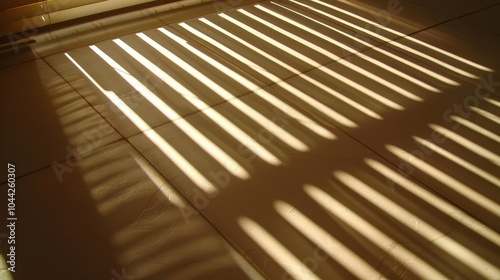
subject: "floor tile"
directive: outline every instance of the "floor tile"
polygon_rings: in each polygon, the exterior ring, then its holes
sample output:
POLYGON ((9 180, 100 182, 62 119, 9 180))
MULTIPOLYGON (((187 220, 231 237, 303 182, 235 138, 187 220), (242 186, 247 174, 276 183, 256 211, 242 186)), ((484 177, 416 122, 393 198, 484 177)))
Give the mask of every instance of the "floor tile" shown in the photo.
POLYGON ((481 83, 481 80, 488 79, 490 75, 496 76, 496 72, 500 67, 498 60, 492 58, 496 57, 497 50, 500 45, 500 38, 483 29, 464 22, 460 20, 454 20, 446 23, 398 40, 388 45, 407 54, 419 60, 432 69, 438 69, 466 81, 475 86, 481 83))
POLYGON ((352 26, 343 27, 338 25, 341 21, 333 22, 321 18, 321 13, 298 4, 291 5, 292 2, 274 3, 263 2, 256 5, 249 6, 233 11, 227 12, 222 15, 205 17, 176 24, 174 28, 196 40, 240 68, 261 80, 266 84, 284 79, 288 76, 293 76, 320 66, 326 63, 366 49, 375 47, 383 43, 389 42, 396 36, 404 36, 403 32, 399 33, 388 28, 380 29, 376 32, 367 33, 368 37, 363 38, 352 26), (269 75, 270 71, 275 74, 269 75))
POLYGON ((456 17, 464 15, 490 6, 500 1, 496 0, 474 1, 440 1, 418 0, 413 0, 414 3, 419 4, 449 15, 456 17))
POLYGON ((225 13, 226 19, 222 16, 213 15, 187 21, 177 24, 173 24, 174 28, 213 51, 236 66, 260 80, 265 84, 273 83, 286 78, 322 65, 326 62, 336 60, 350 54, 373 46, 373 44, 360 44, 356 33, 350 30, 334 24, 315 15, 282 3, 265 2, 252 6, 246 6, 240 10, 257 13, 267 23, 272 24, 283 29, 285 36, 281 36, 256 29, 242 22, 245 18, 243 14, 237 12, 225 13), (272 76, 267 76, 268 68, 276 72, 272 76), (295 36, 296 39, 289 40, 286 35, 295 36), (315 39, 320 39, 314 44, 309 43, 315 39))
MULTIPOLYGON (((213 108, 243 130, 258 143, 238 142, 236 131, 211 119, 201 111, 184 119, 222 150, 207 150, 205 138, 189 136, 179 121, 164 125, 154 130, 129 138, 130 142, 208 219, 245 255, 269 278, 296 278, 357 277, 365 279, 395 278, 404 274, 407 278, 450 277, 457 274, 466 277, 492 276, 497 272, 480 270, 494 268, 495 251, 487 248, 494 242, 498 242, 498 235, 493 231, 470 216, 463 217, 464 212, 386 161, 343 132, 306 116, 296 117, 302 105, 282 100, 291 107, 279 113, 256 92, 238 99, 257 110, 307 146, 306 150, 295 149, 280 135, 271 133, 270 125, 256 124, 253 118, 238 116, 237 100, 213 108), (450 231, 457 232, 456 240, 444 236, 444 243, 467 244, 461 249, 472 248, 470 254, 484 259, 483 266, 476 266, 465 257, 453 258, 454 252, 439 242, 433 243, 434 238, 440 238, 450 231), (325 128, 335 136, 331 139, 317 134, 312 123, 325 128), (274 155, 279 162, 267 162, 261 158, 264 149, 274 155), (451 209, 458 216, 450 216, 444 209, 451 209), (407 262, 417 256, 419 261, 407 262), (457 266, 461 261, 467 265, 457 266)), ((281 99, 273 87, 263 89, 281 99)))
MULTIPOLYGON (((307 51, 307 55, 313 60, 320 64, 325 64, 335 59, 332 55, 312 49, 308 45, 308 41, 313 36, 297 28, 292 25, 281 20, 259 9, 263 5, 254 5, 252 6, 246 6, 238 10, 225 12, 217 17, 211 17, 214 23, 231 32, 237 34, 246 41, 259 45, 275 45, 271 48, 274 53, 283 52, 290 57, 292 51, 299 52, 307 51), (282 46, 275 43, 275 40, 291 49, 284 50, 282 46), (301 38, 297 40, 295 36, 301 38)), ((318 46, 322 46, 322 42, 318 42, 318 46)), ((337 51, 337 55, 342 55, 342 53, 337 51)), ((309 65, 306 68, 311 69, 309 65)))
POLYGON ((500 11, 500 5, 496 5, 489 8, 485 9, 464 17, 461 20, 482 28, 494 33, 500 36, 500 22, 497 18, 497 16, 500 11))
POLYGON ((170 38, 157 29, 145 31, 139 35, 129 35, 113 41, 106 41, 93 46, 80 48, 69 52, 48 57, 47 61, 105 117, 122 135, 129 136, 142 131, 130 124, 121 111, 117 102, 123 102, 140 114, 150 127, 155 127, 244 94, 262 86, 257 80, 196 44, 186 44, 175 41, 177 33, 166 26, 162 30, 174 37, 170 38), (227 79, 228 76, 233 77, 238 75, 239 79, 227 79))
MULTIPOLYGON (((165 156, 169 157, 169 151, 177 155, 172 157, 174 164, 164 161, 163 166, 173 168, 166 170, 163 174, 170 180, 185 180, 190 179, 179 175, 180 171, 174 166, 183 161, 199 163, 203 168, 211 168, 215 170, 203 170, 202 174, 213 174, 219 169, 224 169, 240 178, 246 178, 253 168, 253 163, 276 165, 287 164, 280 159, 281 155, 308 150, 316 145, 313 138, 308 134, 313 133, 328 139, 335 139, 335 134, 329 131, 329 128, 309 118, 290 105, 278 99, 271 97, 276 93, 260 90, 258 97, 253 96, 245 96, 189 116, 183 119, 162 126, 154 130, 130 138, 132 143, 139 145, 145 150, 157 151, 158 145, 163 153, 154 152, 160 158, 165 156), (162 135, 164 140, 156 141, 158 135, 162 135), (276 109, 269 109, 270 104, 277 105, 276 109), (283 113, 283 110, 290 110, 292 113, 283 113), (264 145, 260 141, 268 144, 264 145)), ((213 184, 203 184, 208 189, 214 189, 213 184)), ((190 166, 186 165, 191 170, 195 170, 190 166)), ((203 179, 199 182, 209 182, 203 179)))
MULTIPOLYGON (((326 118, 324 113, 311 108, 319 117, 341 128, 373 151, 387 159, 437 192, 446 197, 493 228, 497 228, 496 221, 499 209, 496 201, 487 198, 498 196, 499 179, 493 174, 498 173, 498 145, 496 137, 498 133, 498 98, 495 94, 497 86, 473 87, 463 82, 451 85, 435 80, 438 74, 445 78, 455 81, 451 76, 442 73, 434 68, 435 74, 424 73, 409 65, 402 66, 397 62, 374 50, 363 53, 368 57, 389 65, 401 72, 393 72, 380 68, 361 57, 351 57, 350 62, 370 73, 376 73, 382 82, 377 81, 356 71, 337 62, 325 67, 329 72, 320 69, 310 72, 307 76, 323 82, 326 87, 356 98, 358 104, 368 108, 372 108, 372 112, 378 114, 379 118, 368 118, 365 110, 352 110, 353 105, 345 109, 346 102, 338 102, 338 97, 331 101, 331 108, 341 116, 326 118), (325 76, 334 71, 357 82, 350 86, 341 80, 337 79, 327 82, 325 76), (429 90, 409 80, 408 76, 415 78, 438 91, 429 90), (354 121, 357 126, 349 126, 341 117, 354 121), (378 106, 364 105, 374 103, 378 106), (389 85, 381 84, 385 80, 389 85), (455 174, 452 178, 446 174, 455 174)), ((317 91, 316 100, 324 99, 329 92, 319 87, 312 87, 317 91)), ((302 80, 307 85, 311 85, 301 76, 290 80, 290 84, 299 84, 302 80)), ((400 55, 408 61, 415 62, 409 57, 400 55)))
MULTIPOLYGON (((474 110, 482 110, 495 115, 499 108, 482 108, 486 102, 472 95, 462 95, 456 98, 450 96, 458 92, 451 92, 444 100, 440 98, 430 103, 423 103, 408 110, 406 114, 388 117, 378 125, 373 125, 367 130, 354 131, 352 135, 414 177, 490 226, 498 230, 497 222, 499 209, 497 200, 499 180, 496 176, 498 169, 498 143, 481 133, 494 134, 498 131, 498 126, 490 120, 483 120, 474 110), (469 104, 475 104, 474 108, 464 107, 469 104), (411 127, 409 131, 401 129, 411 127), (461 111, 452 113, 456 109, 461 111)), ((465 90, 473 93, 473 87, 465 90)))
POLYGON ((385 46, 382 46, 357 54, 286 80, 273 86, 279 95, 299 106, 317 119, 330 123, 346 131, 352 131, 369 128, 372 124, 384 122, 385 116, 396 115, 410 109, 417 104, 439 97, 444 91, 453 90, 461 85, 459 80, 438 70, 419 65, 419 61, 385 46))
POLYGON ((18 176, 49 166, 52 162, 70 158, 118 140, 120 136, 88 104, 83 98, 42 60, 39 59, 1 70, 1 78, 2 88, 6 91, 1 95, 2 113, 2 130, 6 133, 1 137, 3 150, 1 157, 4 162, 19 163, 18 176))
POLYGON ((226 242, 224 238, 193 209, 146 160, 124 140, 85 154, 77 164, 71 161, 59 163, 74 170, 68 172, 60 182, 50 167, 16 180, 16 251, 18 267, 15 276, 22 279, 54 277, 69 279, 163 279, 172 277, 178 279, 262 279, 256 271, 226 242), (29 269, 23 268, 25 263, 31 264, 29 269), (90 269, 88 259, 94 260, 90 269))
POLYGON ((21 277, 53 275, 66 279, 382 279, 498 279, 499 242, 499 114, 497 36, 491 29, 494 7, 462 19, 453 17, 490 5, 490 0, 477 3, 458 2, 446 12, 442 4, 419 1, 317 1, 251 1, 217 1, 187 8, 165 6, 143 10, 144 19, 135 20, 128 14, 122 24, 116 18, 66 31, 53 46, 41 41, 37 47, 43 58, 16 65, 22 58, 0 71, 2 84, 9 94, 2 95, 2 130, 10 133, 2 137, 2 160, 17 165, 18 262, 34 264, 21 277), (90 270, 87 259, 96 259, 98 264, 90 270))

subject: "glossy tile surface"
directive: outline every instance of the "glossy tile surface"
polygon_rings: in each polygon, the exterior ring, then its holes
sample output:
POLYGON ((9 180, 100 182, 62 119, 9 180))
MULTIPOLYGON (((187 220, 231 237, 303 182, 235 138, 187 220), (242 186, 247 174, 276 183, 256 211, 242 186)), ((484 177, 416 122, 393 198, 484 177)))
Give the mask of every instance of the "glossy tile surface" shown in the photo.
POLYGON ((17 206, 16 250, 18 263, 31 263, 31 269, 23 269, 18 265, 15 276, 21 279, 46 278, 45 274, 56 279, 162 279, 170 277, 181 279, 247 279, 259 276, 247 263, 219 234, 211 225, 204 220, 150 164, 124 140, 85 154, 77 161, 62 161, 57 165, 71 170, 59 178, 52 168, 46 168, 17 180, 16 202, 17 206), (93 259, 94 263, 90 269, 86 260, 93 259))
MULTIPOLYGON (((63 278, 85 268, 76 261, 101 250, 100 267, 86 271, 82 279, 132 277, 143 279, 499 279, 500 241, 499 140, 498 49, 500 40, 489 22, 496 22, 494 1, 455 3, 453 9, 445 10, 442 5, 423 1, 279 1, 209 3, 168 13, 148 10, 147 22, 151 15, 163 25, 136 25, 124 36, 123 26, 87 44, 76 44, 55 52, 40 53, 41 59, 0 70, 2 83, 18 95, 4 95, 5 118, 18 114, 3 125, 17 136, 1 138, 13 150, 5 152, 5 162, 16 158, 20 206, 24 220, 37 220, 20 228, 20 238, 29 238, 32 228, 55 227, 59 238, 69 245, 56 249, 71 256, 65 260, 51 254, 46 260, 61 263, 63 278), (29 211, 34 208, 47 208, 57 214, 50 222, 38 218, 46 213, 29 211), (65 154, 65 147, 76 147, 81 152, 65 154), (37 78, 33 84, 22 83, 24 76, 37 78), (60 190, 56 196, 46 197, 51 187, 60 190), (102 122, 105 138, 95 130, 102 122), (79 144, 89 137, 91 143, 79 144)), ((18 258, 31 262, 45 251, 43 242, 30 255, 20 246, 18 258)), ((48 273, 54 268, 38 263, 34 268, 48 273)), ((79 42, 90 39, 75 32, 79 42)), ((50 245, 51 236, 42 236, 50 245)))

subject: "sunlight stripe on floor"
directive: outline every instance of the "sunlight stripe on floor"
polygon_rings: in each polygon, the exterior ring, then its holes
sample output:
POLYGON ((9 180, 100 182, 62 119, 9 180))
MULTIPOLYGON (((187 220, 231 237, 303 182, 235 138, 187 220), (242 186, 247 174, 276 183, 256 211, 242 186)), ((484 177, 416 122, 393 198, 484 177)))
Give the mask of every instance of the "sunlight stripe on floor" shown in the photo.
POLYGON ((334 176, 341 182, 359 195, 363 197, 411 230, 425 238, 433 244, 449 254, 449 256, 455 258, 474 270, 479 274, 491 280, 494 276, 500 275, 500 270, 496 265, 492 264, 450 237, 445 233, 440 231, 420 218, 393 201, 378 192, 373 188, 369 186, 365 183, 346 172, 338 170, 334 172, 334 176), (412 216, 412 220, 407 218, 412 216))
POLYGON ((218 31, 241 44, 261 55, 272 62, 293 73, 294 74, 310 83, 336 98, 347 104, 360 112, 366 114, 366 115, 379 120, 383 119, 381 116, 368 108, 360 104, 349 98, 344 94, 338 92, 334 90, 330 87, 302 73, 298 70, 291 66, 287 63, 282 61, 252 44, 244 40, 223 28, 217 25, 205 18, 200 18, 199 20, 218 31))
MULTIPOLYGON (((112 91, 108 91, 103 88, 72 58, 69 54, 65 53, 66 57, 105 95, 109 100, 113 102, 120 111, 138 128, 143 132, 145 136, 151 140, 164 154, 168 158, 196 185, 201 189, 209 193, 218 192, 217 188, 206 178, 186 159, 157 133, 120 98, 112 91)), ((96 46, 90 46, 98 50, 96 46)))

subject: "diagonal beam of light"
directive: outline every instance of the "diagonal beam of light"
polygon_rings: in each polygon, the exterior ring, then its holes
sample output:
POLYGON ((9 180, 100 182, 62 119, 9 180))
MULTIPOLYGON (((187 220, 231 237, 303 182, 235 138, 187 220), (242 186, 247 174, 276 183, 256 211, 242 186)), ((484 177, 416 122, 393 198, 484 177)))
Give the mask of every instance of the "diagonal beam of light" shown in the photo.
MULTIPOLYGON (((361 234, 383 250, 387 250, 387 247, 392 245, 401 243, 394 240, 376 227, 371 224, 363 218, 318 187, 310 185, 304 185, 304 191, 324 209, 335 217, 339 218, 345 223, 361 234)), ((424 279, 449 279, 442 274, 426 262, 400 244, 398 247, 398 253, 394 255, 397 259, 397 260, 410 269, 414 273, 424 279), (411 266, 407 265, 411 262, 411 266)), ((366 277, 360 277, 360 279, 369 279, 366 277)))
POLYGON ((72 58, 69 54, 65 53, 66 56, 105 96, 116 105, 119 110, 138 128, 176 165, 191 181, 204 191, 211 193, 218 191, 216 187, 207 179, 187 160, 174 148, 157 133, 121 99, 112 91, 108 91, 103 88, 72 58))
POLYGON ((500 235, 495 231, 486 226, 467 214, 465 212, 433 192, 415 183, 408 178, 402 175, 376 160, 368 158, 364 160, 367 165, 401 187, 405 189, 422 200, 430 204, 437 209, 438 209, 443 213, 448 215, 466 227, 476 232, 498 246, 500 246, 500 235))
POLYGON ((455 132, 441 126, 434 124, 429 124, 430 128, 434 130, 452 141, 474 153, 490 161, 496 165, 500 166, 500 156, 479 145, 455 132))
POLYGON ((495 123, 500 125, 500 117, 497 116, 480 108, 471 106, 470 109, 480 115, 490 120, 495 123))
POLYGON ((489 98, 484 98, 484 100, 491 104, 497 106, 495 107, 500 107, 500 102, 496 100, 489 98))
MULTIPOLYGON (((355 41, 360 44, 364 45, 373 50, 391 58, 409 66, 413 69, 421 72, 440 81, 451 85, 458 86, 460 84, 444 76, 419 65, 399 55, 396 55, 385 50, 380 47, 347 33, 306 15, 277 3, 271 1, 271 3, 316 23, 333 31, 355 41)), ((392 67, 375 60, 373 63, 377 65, 380 64, 381 68, 388 67, 393 72, 397 72, 402 77, 430 91, 437 92, 441 92, 440 90, 421 81, 392 67)), ((361 52, 342 44, 348 48, 350 52, 365 59, 369 58, 361 52)))
POLYGON ((286 271, 293 277, 297 279, 319 280, 320 278, 316 275, 294 255, 281 243, 266 230, 261 226, 251 219, 243 216, 238 218, 237 222, 244 232, 268 254, 286 271))
MULTIPOLYGON (((419 56, 451 70, 456 73, 471 78, 478 79, 479 77, 449 64, 417 50, 413 48, 409 47, 390 39, 364 28, 362 28, 356 25, 325 12, 311 7, 295 0, 289 0, 300 5, 308 8, 337 21, 356 29, 369 34, 396 47, 419 56)), ((371 25, 412 41, 434 51, 438 52, 463 63, 484 71, 493 72, 493 70, 451 53, 414 38, 408 36, 402 33, 386 27, 382 25, 366 19, 353 13, 344 10, 329 4, 316 0, 311 0, 317 3, 341 13, 345 14, 357 19, 365 22, 371 25)))
POLYGON ((451 257, 455 258, 476 271, 479 274, 489 279, 496 275, 500 275, 500 270, 497 266, 492 264, 461 244, 442 232, 391 200, 381 194, 360 180, 349 174, 343 171, 335 171, 334 176, 341 182, 359 195, 370 201, 371 203, 391 216, 413 231, 430 241, 444 251, 448 253, 451 257), (415 226, 415 220, 419 226, 415 226), (407 218, 412 216, 412 220, 407 218))
POLYGON ((369 279, 379 275, 380 273, 348 247, 334 237, 294 207, 287 203, 282 201, 276 201, 273 206, 279 214, 305 236, 318 246, 337 262, 343 266, 359 279, 369 279))
POLYGON ((386 145, 386 149, 402 160, 406 160, 411 157, 410 164, 445 185, 462 195, 465 198, 473 202, 479 206, 487 210, 500 218, 500 206, 495 202, 474 189, 462 183, 456 179, 442 171, 436 168, 424 161, 395 146, 391 145, 386 145))
MULTIPOLYGON (((239 9, 238 11, 243 14, 273 29, 303 45, 308 47, 324 55, 333 59, 338 63, 343 65, 390 89, 410 99, 417 101, 422 101, 421 98, 406 90, 354 64, 313 43, 281 28, 276 25, 269 22, 243 9, 239 9)), ((273 12, 277 16, 283 18, 287 21, 292 23, 293 25, 297 25, 307 29, 308 31, 312 32, 316 35, 321 37, 325 36, 299 23, 284 17, 280 15, 273 12)), ((255 6, 259 8, 259 5, 255 6)))
POLYGON ((244 40, 230 32, 224 29, 205 18, 200 18, 199 20, 218 31, 243 45, 261 55, 267 59, 280 66, 319 88, 325 92, 349 105, 360 112, 365 114, 373 118, 378 119, 382 119, 382 117, 368 108, 356 102, 342 94, 336 91, 314 79, 302 73, 298 70, 288 64, 268 53, 248 42, 244 40))
POLYGON ((500 187, 500 179, 497 177, 487 172, 465 160, 461 158, 430 142, 426 140, 419 137, 414 136, 415 141, 434 151, 444 157, 454 162, 463 168, 467 169, 472 172, 493 184, 500 187))
MULTIPOLYGON (((254 93, 270 104, 278 108, 281 108, 284 112, 298 120, 307 128, 313 132, 327 139, 336 139, 335 135, 320 125, 315 121, 309 118, 263 89, 258 87, 258 86, 246 78, 225 66, 224 65, 193 47, 181 38, 163 28, 158 29, 164 34, 184 47, 199 57, 203 59, 215 67, 228 76, 238 81, 243 81, 242 85, 247 87, 250 90, 257 88, 260 88, 254 91, 254 93)), ((288 134, 286 131, 282 130, 282 133, 288 134)))
POLYGON ((138 36, 147 43, 163 55, 191 73, 202 80, 207 86, 211 86, 214 92, 226 100, 230 100, 232 104, 242 112, 267 129, 286 144, 295 149, 301 151, 307 151, 308 147, 301 141, 276 124, 236 97, 226 90, 214 83, 210 83, 210 81, 203 78, 203 77, 207 77, 190 65, 181 60, 176 56, 158 43, 144 34, 140 33, 138 36))
MULTIPOLYGON (((283 15, 260 5, 255 5, 255 7, 274 17, 286 22, 307 32, 329 43, 333 44, 354 55, 359 57, 364 60, 406 80, 431 91, 436 92, 439 90, 427 84, 422 82, 417 79, 382 62, 364 54, 336 40, 332 37, 327 36, 309 27, 283 15)), ((369 73, 369 78, 395 91, 412 100, 422 102, 422 98, 386 80, 363 69, 364 70, 363 74, 369 73)), ((348 67, 353 67, 356 71, 362 68, 353 64, 342 58, 320 47, 322 53, 328 54, 330 57, 334 57, 339 63, 348 67)))
MULTIPOLYGON (((101 50, 95 46, 91 46, 91 49, 95 52, 105 61, 124 79, 131 85, 143 96, 163 114, 168 118, 192 140, 233 175, 241 179, 246 179, 250 177, 249 173, 236 161, 188 122, 170 107, 166 103, 139 81, 131 75, 119 64, 101 50)), ((115 42, 120 42, 118 38, 115 42)))
POLYGON ((317 62, 304 55, 285 45, 272 38, 229 16, 222 13, 218 15, 225 19, 247 31, 259 38, 290 54, 330 76, 355 89, 364 94, 393 109, 398 110, 404 110, 404 107, 385 97, 355 82, 350 79, 335 72, 323 66, 317 62))
POLYGON ((499 135, 488 130, 466 119, 456 116, 450 116, 450 119, 482 135, 498 143, 500 143, 500 137, 499 135))
POLYGON ((179 25, 199 38, 209 43, 235 58, 246 65, 255 69, 260 69, 260 73, 287 91, 324 114, 335 120, 345 126, 352 127, 357 127, 356 124, 344 116, 336 112, 330 108, 284 81, 275 75, 264 69, 252 61, 206 35, 184 23, 179 24, 179 25))
MULTIPOLYGON (((121 40, 117 39, 113 41, 120 46, 125 51, 131 55, 135 59, 142 64, 161 80, 181 94, 186 100, 192 104, 204 114, 211 119, 220 127, 228 132, 233 137, 239 141, 248 145, 250 150, 262 159, 273 165, 280 165, 281 163, 276 157, 257 142, 233 123, 219 113, 208 105, 199 99, 188 98, 187 96, 194 96, 194 94, 160 68, 140 54, 121 40)), ((232 164, 230 161, 228 164, 232 164)))

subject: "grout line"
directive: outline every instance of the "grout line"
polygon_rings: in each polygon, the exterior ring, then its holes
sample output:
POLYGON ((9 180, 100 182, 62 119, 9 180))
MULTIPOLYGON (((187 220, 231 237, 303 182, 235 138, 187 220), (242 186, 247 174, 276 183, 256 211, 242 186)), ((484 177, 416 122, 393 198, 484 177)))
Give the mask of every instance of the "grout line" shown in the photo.
MULTIPOLYGON (((264 277, 265 277, 261 270, 257 268, 251 260, 247 259, 246 255, 237 248, 220 230, 179 191, 175 185, 165 178, 155 165, 152 164, 129 140, 128 139, 137 135, 144 134, 144 130, 130 136, 126 137, 105 118, 102 115, 89 101, 50 64, 44 59, 46 58, 41 56, 35 59, 40 59, 59 75, 80 97, 84 99, 88 106, 90 106, 121 138, 83 154, 94 152, 109 145, 124 141, 130 145, 151 167, 161 175, 164 180, 170 184, 177 194, 183 198, 229 245, 245 259, 247 260, 252 267, 264 277)), ((383 156, 379 153, 350 134, 336 124, 331 125, 341 131, 349 137, 360 144, 373 153, 383 159, 389 164, 400 170, 397 165, 383 156)), ((232 66, 253 78, 255 77, 250 74, 232 63, 227 59, 219 55, 209 48, 206 47, 205 44, 200 44, 203 48, 216 55, 217 58, 221 58, 232 66)), ((411 33, 393 40, 393 41, 410 36, 434 27, 468 15, 468 14, 455 18, 451 19, 411 33)), ((440 194, 436 192, 431 188, 410 174, 403 171, 410 177, 421 184, 459 209, 464 210, 460 207, 440 194)), ((249 91, 230 100, 224 100, 205 109, 211 109, 215 107, 254 93, 254 91, 249 91)), ((316 70, 319 67, 315 67, 294 75, 281 79, 280 82, 285 82, 297 76, 316 70)), ((46 166, 18 177, 21 178, 30 175, 48 167, 46 166)), ((183 119, 202 111, 204 110, 198 110, 181 117, 183 119)), ((272 82, 256 89, 256 90, 277 84, 277 82, 272 82)), ((150 128, 155 129, 159 127, 175 121, 170 119, 170 121, 150 128)), ((337 60, 326 62, 323 66, 336 62, 337 60)), ((481 220, 466 211, 464 211, 479 221, 481 220)), ((339 60, 342 60, 357 53, 353 53, 339 60)), ((373 49, 368 48, 359 52, 363 52, 373 49)), ((475 11, 477 12, 486 9, 486 8, 475 11)), ((30 60, 19 64, 30 62, 30 60)), ((380 44, 382 45, 387 44, 387 42, 380 44)), ((168 26, 172 27, 172 22, 168 26)), ((156 18, 153 14, 152 16, 156 18)))
MULTIPOLYGON (((168 182, 175 192, 175 194, 181 197, 191 207, 195 210, 198 214, 222 239, 226 241, 227 245, 229 246, 251 265, 255 271, 261 275, 263 279, 268 279, 260 269, 254 264, 252 260, 248 259, 244 253, 238 249, 236 245, 232 242, 218 229, 214 223, 213 223, 185 196, 183 194, 173 183, 169 181, 155 165, 134 145, 128 139, 133 136, 126 137, 121 133, 105 118, 99 113, 81 93, 76 89, 53 67, 44 59, 46 58, 41 58, 44 62, 62 78, 80 97, 84 99, 89 106, 122 138, 92 150, 84 154, 88 154, 94 152, 99 149, 103 149, 107 146, 123 141, 124 141, 134 150, 167 182, 168 182)), ((43 167, 38 170, 31 172, 22 176, 23 177, 34 173, 48 167, 43 167)), ((142 131, 134 135, 144 134, 144 131, 142 131)), ((180 118, 184 120, 184 117, 180 118)), ((158 127, 162 125, 156 126, 158 127)))
MULTIPOLYGON (((412 32, 408 34, 405 34, 407 35, 399 38, 405 38, 429 29, 431 29, 440 25, 446 24, 447 23, 473 14, 490 8, 500 4, 496 3, 498 4, 493 4, 483 8, 478 9, 474 11, 466 13, 462 15, 454 17, 451 18, 435 24, 429 26, 424 28, 417 31, 412 32)), ((432 8, 425 6, 426 7, 432 9, 432 8)), ((443 12, 437 11, 441 13, 443 12)))
MULTIPOLYGON (((496 33, 481 26, 477 25, 473 23, 471 23, 463 19, 462 18, 462 17, 457 18, 457 19, 462 21, 463 22, 476 27, 493 34, 497 36, 500 36, 500 33, 496 33)), ((477 13, 487 9, 492 8, 496 6, 500 6, 500 3, 496 3, 498 4, 494 4, 484 9, 479 10, 473 13, 467 15, 465 16, 474 15, 472 14, 477 13)))
MULTIPOLYGON (((390 49, 410 58, 412 58, 420 62, 429 67, 433 68, 432 70, 446 75, 458 80, 473 87, 478 86, 470 79, 466 78, 456 77, 438 68, 435 68, 424 60, 421 60, 407 55, 400 50, 399 50, 388 45, 392 42, 399 41, 406 38, 445 24, 457 20, 461 20, 461 19, 470 15, 490 8, 496 6, 500 5, 500 3, 496 3, 476 10, 444 21, 427 27, 417 31, 412 32, 403 36, 396 38, 387 42, 384 42, 376 47, 386 46, 390 48, 390 49)), ((462 20, 464 23, 474 26, 478 28, 489 32, 495 34, 490 31, 462 20)), ((364 50, 360 52, 365 52, 369 50, 364 50)), ((424 7, 432 9, 432 8, 425 6, 424 7)), ((369 48, 370 51, 373 48, 369 48)))
MULTIPOLYGON (((453 16, 455 15, 448 14, 442 11, 432 7, 428 6, 424 4, 418 3, 415 2, 414 4, 430 9, 444 15, 451 16, 452 18, 451 20, 455 19, 459 19, 484 10, 491 8, 495 6, 500 5, 500 3, 494 3, 482 8, 479 8, 475 10, 470 12, 465 12, 464 14, 453 16)), ((447 21, 443 22, 444 23, 447 21)), ((409 0, 411 1, 413 0, 409 0)))

